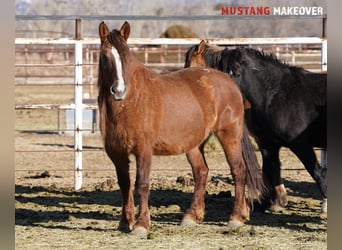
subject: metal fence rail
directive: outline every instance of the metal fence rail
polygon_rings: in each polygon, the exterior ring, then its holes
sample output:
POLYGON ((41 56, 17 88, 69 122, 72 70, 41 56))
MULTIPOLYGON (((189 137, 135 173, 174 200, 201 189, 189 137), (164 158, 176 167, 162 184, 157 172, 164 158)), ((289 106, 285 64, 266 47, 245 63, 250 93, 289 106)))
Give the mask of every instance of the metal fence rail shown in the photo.
MULTIPOLYGON (((74 171, 75 175, 74 186, 76 190, 82 188, 82 154, 83 150, 82 143, 82 133, 83 129, 82 122, 82 111, 85 109, 97 109, 97 105, 83 103, 83 67, 91 64, 83 63, 83 58, 85 53, 84 46, 99 46, 99 39, 89 38, 81 38, 78 28, 74 39, 65 38, 55 39, 43 38, 37 39, 15 38, 15 46, 42 45, 69 45, 73 47, 74 53, 74 63, 66 65, 56 65, 59 67, 73 66, 74 70, 74 103, 68 104, 22 104, 14 106, 16 110, 23 109, 70 109, 74 110, 74 171)), ((208 43, 224 46, 230 46, 251 45, 255 46, 278 45, 317 45, 321 48, 320 58, 321 71, 327 71, 327 39, 316 37, 291 37, 289 38, 237 38, 227 39, 215 38, 205 39, 208 43)), ((137 50, 143 47, 155 46, 159 47, 176 46, 188 46, 197 44, 202 40, 197 38, 189 39, 150 38, 129 38, 128 43, 133 49, 137 50)), ((145 63, 149 66, 158 66, 179 67, 184 62, 170 63, 162 62, 160 63, 145 63)), ((18 63, 15 67, 25 67, 44 66, 44 64, 32 64, 18 63)), ((288 56, 293 56, 293 54, 285 54, 288 56)), ((81 24, 76 23, 76 27, 81 24)), ((323 161, 325 154, 323 154, 323 161)))

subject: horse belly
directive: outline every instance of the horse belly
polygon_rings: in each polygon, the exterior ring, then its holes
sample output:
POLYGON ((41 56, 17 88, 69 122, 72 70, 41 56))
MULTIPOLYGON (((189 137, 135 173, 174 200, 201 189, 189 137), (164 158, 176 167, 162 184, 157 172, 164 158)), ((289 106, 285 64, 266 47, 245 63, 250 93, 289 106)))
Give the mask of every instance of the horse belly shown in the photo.
POLYGON ((211 129, 200 106, 194 102, 188 103, 181 102, 181 103, 166 106, 164 115, 160 122, 160 126, 159 135, 154 148, 154 154, 159 155, 172 155, 184 153, 199 145, 209 136, 211 129))
POLYGON ((310 141, 312 146, 315 147, 326 148, 327 146, 327 129, 326 116, 324 117, 320 117, 313 122, 309 127, 307 130, 307 136, 310 141))

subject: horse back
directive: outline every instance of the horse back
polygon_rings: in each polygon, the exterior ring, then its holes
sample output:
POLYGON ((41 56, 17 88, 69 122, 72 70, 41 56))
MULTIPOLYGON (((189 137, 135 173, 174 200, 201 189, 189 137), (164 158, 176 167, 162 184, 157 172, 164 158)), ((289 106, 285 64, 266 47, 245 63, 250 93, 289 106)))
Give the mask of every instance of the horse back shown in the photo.
POLYGON ((327 115, 326 111, 327 93, 327 89, 326 74, 313 73, 302 69, 293 67, 288 77, 284 77, 282 82, 279 83, 280 88, 271 95, 269 95, 269 100, 264 109, 254 110, 254 115, 253 122, 260 125, 253 125, 254 130, 263 130, 262 134, 273 134, 274 140, 280 140, 284 144, 291 143, 291 141, 304 137, 314 146, 317 146, 326 144, 326 123, 327 115))
POLYGON ((201 97, 205 99, 200 103, 216 103, 219 107, 219 104, 231 105, 238 106, 243 105, 242 96, 240 91, 234 80, 224 73, 215 69, 209 68, 199 68, 193 67, 170 73, 168 76, 174 79, 183 85, 187 85, 191 89, 192 93, 200 99, 201 97), (181 81, 176 80, 181 78, 181 81))
POLYGON ((157 147, 156 152, 163 155, 164 148, 174 148, 176 153, 182 153, 201 143, 215 130, 222 119, 223 114, 229 110, 234 117, 225 117, 225 119, 238 119, 243 120, 243 110, 242 97, 238 88, 232 79, 222 72, 210 69, 189 68, 160 76, 160 95, 161 99, 162 115, 159 119, 159 134, 156 143, 157 147), (185 136, 189 140, 184 140, 185 136))

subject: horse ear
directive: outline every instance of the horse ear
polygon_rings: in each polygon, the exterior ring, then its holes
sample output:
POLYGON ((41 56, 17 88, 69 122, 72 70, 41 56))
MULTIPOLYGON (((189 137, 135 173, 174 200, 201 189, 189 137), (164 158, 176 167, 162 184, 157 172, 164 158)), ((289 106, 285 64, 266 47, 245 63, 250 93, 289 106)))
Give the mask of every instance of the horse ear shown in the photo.
POLYGON ((126 20, 120 29, 120 33, 122 37, 123 36, 126 41, 127 41, 128 38, 130 33, 130 25, 126 20))
POLYGON ((101 44, 103 43, 109 34, 109 30, 107 26, 104 22, 105 21, 102 21, 99 26, 99 36, 101 40, 101 44))
POLYGON ((204 52, 205 46, 206 44, 204 40, 202 40, 198 46, 197 52, 198 54, 202 54, 204 52))

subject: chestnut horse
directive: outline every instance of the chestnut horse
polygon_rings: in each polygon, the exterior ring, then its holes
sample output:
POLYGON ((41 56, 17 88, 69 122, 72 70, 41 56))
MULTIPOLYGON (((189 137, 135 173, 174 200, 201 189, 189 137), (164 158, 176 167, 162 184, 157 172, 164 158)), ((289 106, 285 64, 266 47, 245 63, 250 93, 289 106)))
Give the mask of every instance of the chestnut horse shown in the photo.
POLYGON ((99 90, 98 102, 100 114, 100 127, 106 153, 115 165, 118 182, 122 196, 122 215, 119 225, 119 230, 132 233, 145 238, 150 226, 150 214, 148 206, 150 179, 150 174, 152 155, 173 155, 185 153, 188 161, 192 167, 195 183, 194 194, 190 208, 186 212, 182 221, 182 225, 194 225, 202 221, 204 217, 204 199, 208 170, 204 155, 204 145, 212 133, 216 135, 224 150, 235 184, 235 199, 233 211, 230 217, 228 225, 234 227, 241 226, 250 217, 249 208, 245 196, 245 185, 247 185, 249 198, 258 198, 263 191, 262 175, 246 129, 244 134, 244 111, 241 93, 232 79, 222 72, 211 69, 185 69, 167 74, 158 74, 150 70, 137 60, 128 47, 127 42, 130 32, 130 26, 128 22, 124 23, 120 29, 110 31, 105 23, 101 22, 99 26, 99 34, 101 42, 99 62, 98 86, 99 90), (135 222, 133 195, 133 188, 129 174, 129 154, 134 154, 136 161, 136 174, 135 187, 139 200, 139 207, 138 216, 135 222))
POLYGON ((307 71, 299 67, 290 66, 280 61, 271 55, 267 55, 257 50, 250 48, 239 48, 230 50, 226 48, 207 44, 202 40, 199 45, 194 45, 187 50, 185 61, 185 67, 211 67, 222 71, 230 75, 238 85, 244 97, 248 100, 250 105, 248 111, 245 111, 245 119, 249 130, 256 140, 260 149, 263 161, 263 176, 269 192, 265 195, 261 206, 258 205, 258 210, 263 211, 268 208, 272 210, 281 210, 287 205, 287 195, 285 187, 281 179, 281 173, 279 155, 280 147, 288 147, 301 161, 316 183, 323 197, 322 212, 327 213, 327 168, 319 164, 313 149, 315 147, 327 149, 327 73, 315 73, 307 71))

